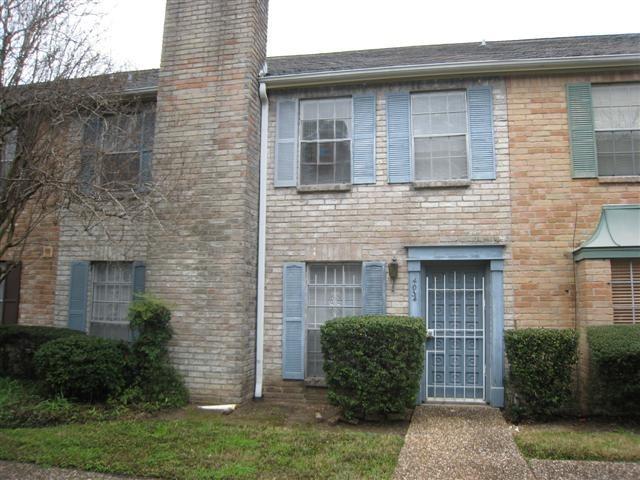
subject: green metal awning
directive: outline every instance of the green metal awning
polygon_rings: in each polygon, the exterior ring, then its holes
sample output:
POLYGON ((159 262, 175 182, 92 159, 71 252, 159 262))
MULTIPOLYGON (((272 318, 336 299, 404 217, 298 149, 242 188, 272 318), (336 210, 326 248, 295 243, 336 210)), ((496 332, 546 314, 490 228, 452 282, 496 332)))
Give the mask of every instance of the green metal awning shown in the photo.
POLYGON ((574 260, 579 261, 585 259, 599 259, 640 257, 640 204, 630 205, 607 205, 603 206, 598 226, 590 238, 574 251, 574 260))

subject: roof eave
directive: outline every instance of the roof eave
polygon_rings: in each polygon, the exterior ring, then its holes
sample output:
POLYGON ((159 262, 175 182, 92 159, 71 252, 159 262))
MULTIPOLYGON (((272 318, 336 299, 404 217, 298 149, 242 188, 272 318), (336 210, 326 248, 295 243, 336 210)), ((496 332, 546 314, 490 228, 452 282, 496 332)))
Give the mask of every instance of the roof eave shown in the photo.
POLYGON ((515 73, 584 70, 589 69, 640 67, 640 53, 634 54, 606 55, 573 57, 539 58, 518 60, 444 63, 425 65, 406 65, 357 69, 265 76, 260 79, 270 89, 329 85, 402 79, 449 76, 456 75, 483 75, 515 73))

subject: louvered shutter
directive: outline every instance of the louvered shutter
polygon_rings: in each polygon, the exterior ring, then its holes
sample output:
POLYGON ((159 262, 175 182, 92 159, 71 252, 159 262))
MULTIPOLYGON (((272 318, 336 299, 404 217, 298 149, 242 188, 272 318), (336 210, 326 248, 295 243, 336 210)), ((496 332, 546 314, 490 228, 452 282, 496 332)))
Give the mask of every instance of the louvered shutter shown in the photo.
POLYGON ((567 102, 572 168, 572 178, 588 178, 597 177, 597 161, 592 104, 591 85, 587 83, 567 84, 567 102))
POLYGON ((375 95, 361 95, 353 97, 354 130, 353 139, 353 184, 370 184, 375 183, 375 141, 376 107, 376 99, 375 95))
POLYGON ((145 291, 145 283, 146 269, 145 262, 137 261, 133 263, 132 267, 133 269, 133 276, 132 274, 133 282, 133 290, 134 300, 138 293, 139 294, 143 294, 145 291))
POLYGON ((468 89, 467 93, 469 124, 469 130, 471 157, 471 178, 481 180, 496 179, 496 168, 493 123, 493 109, 492 90, 490 86, 482 86, 468 89))
POLYGON ((18 322, 19 308, 20 292, 21 270, 21 262, 8 266, 9 271, 4 281, 4 296, 2 304, 3 311, 2 314, 2 323, 6 325, 17 324, 18 322))
POLYGON ((89 270, 90 264, 86 261, 72 262, 71 269, 71 275, 69 291, 68 324, 68 328, 84 332, 86 331, 87 301, 87 295, 89 279, 89 270))
POLYGON ((283 316, 282 359, 283 379, 304 380, 304 329, 305 263, 285 263, 283 269, 283 316))
POLYGON ((139 188, 143 191, 148 190, 152 181, 152 171, 153 155, 155 131, 155 122, 156 114, 155 105, 146 107, 142 113, 142 126, 141 133, 142 137, 141 142, 139 188))
POLYGON ((640 259, 622 259, 618 260, 611 260, 611 281, 613 312, 613 320, 614 324, 640 324, 640 259))
POLYGON ((409 93, 393 93, 387 95, 386 99, 387 117, 387 147, 388 179, 389 183, 406 183, 412 181, 411 141, 410 120, 410 97, 409 93))
POLYGON ((386 314, 386 270, 384 262, 363 262, 362 284, 363 296, 363 314, 386 314))
POLYGON ((298 104, 297 100, 291 99, 280 99, 277 105, 276 145, 275 184, 276 187, 296 186, 297 182, 297 157, 296 153, 297 139, 297 132, 298 104))
POLYGON ((88 194, 92 192, 96 174, 96 167, 98 160, 99 147, 102 124, 102 119, 96 116, 92 116, 85 121, 83 132, 81 154, 81 160, 79 176, 80 189, 83 193, 88 194))

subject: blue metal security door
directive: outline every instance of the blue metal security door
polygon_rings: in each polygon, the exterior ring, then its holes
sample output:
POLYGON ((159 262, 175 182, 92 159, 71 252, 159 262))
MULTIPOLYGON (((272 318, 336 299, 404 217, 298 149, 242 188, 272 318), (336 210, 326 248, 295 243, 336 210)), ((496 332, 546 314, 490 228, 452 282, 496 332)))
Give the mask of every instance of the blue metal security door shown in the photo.
POLYGON ((427 341, 426 364, 426 388, 427 400, 448 401, 483 401, 485 397, 485 279, 484 269, 465 266, 451 266, 445 270, 427 268, 426 281, 426 322, 428 332, 431 338, 427 341))

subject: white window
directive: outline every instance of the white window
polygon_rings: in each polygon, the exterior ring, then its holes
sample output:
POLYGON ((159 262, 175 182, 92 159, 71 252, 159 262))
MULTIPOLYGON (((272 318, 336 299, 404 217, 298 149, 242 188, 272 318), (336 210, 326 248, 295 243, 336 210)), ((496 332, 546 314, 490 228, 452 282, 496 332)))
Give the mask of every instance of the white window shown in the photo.
POLYGON ((362 265, 357 263, 348 263, 346 264, 310 264, 307 269, 306 336, 306 370, 305 377, 310 378, 324 376, 322 367, 323 361, 320 340, 320 327, 329 320, 340 317, 358 315, 362 312, 362 265))
POLYGON ((414 179, 420 181, 432 181, 468 178, 467 106, 466 95, 465 91, 443 91, 412 94, 411 99, 412 127, 414 166, 414 179))
POLYGON ((617 260, 611 260, 611 280, 613 311, 613 320, 614 324, 640 324, 640 259, 621 259, 617 260))
POLYGON ((300 152, 300 177, 299 181, 301 185, 312 185, 350 183, 351 177, 352 98, 339 98, 340 99, 305 100, 300 102, 300 124, 299 128, 300 152))
POLYGON ((89 328, 89 334, 101 337, 125 340, 129 340, 129 332, 128 309, 133 297, 133 270, 131 262, 93 262, 92 267, 91 306, 89 328))
POLYGON ((598 175, 603 176, 613 176, 640 175, 640 84, 618 84, 614 85, 596 85, 592 87, 594 121, 598 162, 598 175))

